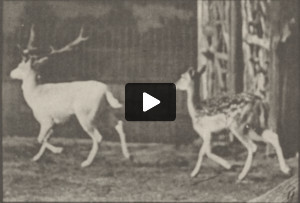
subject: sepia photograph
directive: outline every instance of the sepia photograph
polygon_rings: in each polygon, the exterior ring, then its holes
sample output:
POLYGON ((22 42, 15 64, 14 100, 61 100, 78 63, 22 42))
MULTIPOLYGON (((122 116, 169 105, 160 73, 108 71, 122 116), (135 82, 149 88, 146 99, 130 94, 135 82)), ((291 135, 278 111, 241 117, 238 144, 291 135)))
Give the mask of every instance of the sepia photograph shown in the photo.
POLYGON ((299 57, 299 2, 295 0, 3 0, 2 5, 1 63, 2 107, 2 202, 289 202, 298 203, 299 199, 300 76, 299 57))

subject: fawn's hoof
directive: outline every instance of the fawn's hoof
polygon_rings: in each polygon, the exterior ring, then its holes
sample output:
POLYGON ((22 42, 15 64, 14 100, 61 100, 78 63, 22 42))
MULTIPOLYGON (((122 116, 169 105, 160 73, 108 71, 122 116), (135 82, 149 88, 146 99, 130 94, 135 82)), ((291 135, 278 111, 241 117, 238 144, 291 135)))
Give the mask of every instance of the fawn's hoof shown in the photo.
POLYGON ((284 168, 280 170, 284 173, 284 174, 288 176, 288 177, 293 175, 293 172, 291 168, 287 167, 284 168))
POLYGON ((239 170, 240 166, 235 164, 231 165, 231 167, 227 170, 235 172, 239 170))
POLYGON ((134 156, 133 155, 129 155, 129 157, 128 158, 126 157, 128 160, 133 161, 134 161, 134 156))

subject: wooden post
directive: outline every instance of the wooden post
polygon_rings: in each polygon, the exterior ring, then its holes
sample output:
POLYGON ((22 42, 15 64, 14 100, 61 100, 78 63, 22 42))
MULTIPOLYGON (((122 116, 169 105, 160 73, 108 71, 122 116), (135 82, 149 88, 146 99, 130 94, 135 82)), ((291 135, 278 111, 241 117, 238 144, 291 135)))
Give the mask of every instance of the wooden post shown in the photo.
POLYGON ((286 180, 280 184, 276 187, 272 189, 264 194, 249 201, 250 202, 285 202, 287 203, 296 202, 294 203, 298 202, 298 193, 299 177, 297 176, 295 176, 291 178, 287 180, 286 180))
MULTIPOLYGON (((201 0, 197 0, 197 39, 198 43, 197 54, 197 69, 200 70, 205 64, 206 66, 207 61, 206 57, 204 57, 202 53, 203 49, 207 48, 208 47, 205 36, 203 34, 203 30, 202 30, 205 23, 207 23, 208 19, 208 5, 207 7, 208 2, 206 1, 201 0)), ((206 99, 208 96, 207 78, 207 74, 205 70, 201 78, 201 83, 200 94, 202 98, 202 99, 206 99)))
POLYGON ((292 18, 296 18, 297 12, 293 9, 297 4, 296 0, 285 3, 278 1, 272 2, 272 7, 270 15, 272 16, 270 24, 271 42, 271 67, 272 69, 270 75, 270 118, 269 122, 271 127, 278 132, 283 150, 285 156, 289 157, 294 155, 298 148, 297 142, 300 129, 299 126, 299 107, 300 95, 298 90, 299 84, 299 72, 298 57, 297 50, 298 52, 297 44, 298 36, 296 30, 293 31, 289 37, 285 40, 284 33, 286 26, 290 23, 292 18), (283 6, 285 6, 286 10, 282 10, 283 6))
POLYGON ((230 1, 230 22, 229 37, 230 35, 229 44, 229 64, 227 77, 228 87, 229 92, 234 93, 238 93, 243 91, 243 78, 244 66, 243 61, 242 38, 242 26, 241 1, 230 1))

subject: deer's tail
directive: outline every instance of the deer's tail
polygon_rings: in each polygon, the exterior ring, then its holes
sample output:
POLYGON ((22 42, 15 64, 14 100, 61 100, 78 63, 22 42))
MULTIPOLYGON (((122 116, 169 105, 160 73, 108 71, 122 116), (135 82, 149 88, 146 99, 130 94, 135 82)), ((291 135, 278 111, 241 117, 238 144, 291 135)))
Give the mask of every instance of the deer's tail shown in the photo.
POLYGON ((106 92, 106 98, 108 102, 112 108, 121 108, 122 106, 122 105, 113 95, 108 89, 106 92))

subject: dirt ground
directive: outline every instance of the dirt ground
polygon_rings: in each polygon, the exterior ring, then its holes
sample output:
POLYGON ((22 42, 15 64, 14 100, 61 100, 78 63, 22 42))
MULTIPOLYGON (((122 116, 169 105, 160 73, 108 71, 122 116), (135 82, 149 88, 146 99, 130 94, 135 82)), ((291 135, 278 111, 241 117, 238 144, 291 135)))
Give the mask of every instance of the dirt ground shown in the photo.
MULTIPOLYGON (((222 153, 225 158, 238 166, 233 170, 227 171, 205 157, 199 176, 190 179, 189 175, 195 164, 199 147, 194 145, 177 146, 164 144, 145 144, 129 143, 129 149, 134 157, 133 161, 125 160, 122 155, 119 143, 105 142, 101 143, 100 149, 91 167, 81 169, 80 164, 87 156, 91 146, 91 141, 82 139, 55 138, 50 141, 54 144, 65 148, 62 154, 53 154, 48 150, 38 162, 31 162, 31 159, 38 150, 39 146, 35 138, 9 137, 3 137, 3 187, 4 201, 195 201, 199 202, 218 201, 246 201, 264 193, 286 179, 287 177, 280 172, 276 157, 264 157, 264 146, 259 146, 259 150, 255 156, 252 168, 244 182, 236 183, 237 177, 246 158, 246 151, 238 144, 233 144, 225 148, 217 147, 213 150, 218 154, 222 153)), ((298 171, 297 158, 292 158, 287 161, 294 171, 298 171)))

